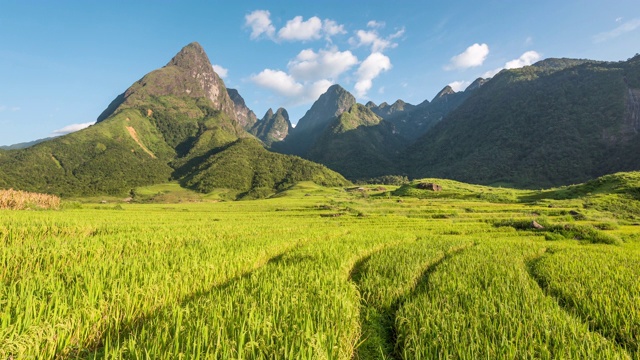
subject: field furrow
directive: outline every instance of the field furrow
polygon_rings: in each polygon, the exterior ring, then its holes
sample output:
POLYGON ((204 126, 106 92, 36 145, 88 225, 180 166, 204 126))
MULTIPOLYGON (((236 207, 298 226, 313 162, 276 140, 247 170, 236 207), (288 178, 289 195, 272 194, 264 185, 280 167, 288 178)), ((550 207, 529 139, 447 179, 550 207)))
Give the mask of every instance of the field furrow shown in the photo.
POLYGON ((357 265, 351 279, 357 284, 361 298, 361 307, 360 314, 361 332, 359 344, 353 356, 357 359, 394 359, 397 353, 395 319, 396 313, 406 299, 411 297, 420 282, 427 280, 428 274, 447 258, 472 245, 471 241, 438 237, 423 237, 411 242, 392 247, 373 254, 357 265))
POLYGON ((546 296, 528 274, 525 263, 528 259, 538 256, 545 249, 544 244, 524 238, 497 242, 490 238, 479 239, 478 245, 443 263, 429 276, 429 281, 410 299, 400 309, 397 316, 398 342, 402 358, 409 359, 454 358, 466 359, 489 358, 496 359, 527 358, 628 358, 627 354, 602 337, 589 331, 585 325, 565 313, 554 300, 546 296))
POLYGON ((608 247, 597 246, 593 247, 565 247, 550 252, 531 263, 531 273, 545 293, 556 299, 557 303, 569 313, 584 322, 591 330, 600 334, 627 351, 635 358, 640 358, 640 263, 637 252, 608 247), (582 260, 586 258, 590 259, 588 263, 582 260))

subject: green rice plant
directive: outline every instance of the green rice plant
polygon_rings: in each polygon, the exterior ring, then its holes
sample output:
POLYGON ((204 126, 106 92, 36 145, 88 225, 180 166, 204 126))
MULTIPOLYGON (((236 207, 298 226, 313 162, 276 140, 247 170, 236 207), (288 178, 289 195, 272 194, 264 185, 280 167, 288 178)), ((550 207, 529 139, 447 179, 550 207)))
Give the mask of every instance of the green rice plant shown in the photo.
POLYGON ((543 244, 535 241, 486 239, 480 241, 478 245, 440 263, 399 311, 395 321, 398 332, 397 347, 402 358, 409 359, 456 358, 465 359, 520 359, 537 358, 548 359, 571 358, 628 358, 626 353, 598 334, 589 331, 588 326, 565 312, 553 299, 545 295, 536 282, 529 276, 526 261, 540 255, 544 250, 543 244))
POLYGON ((600 333, 628 350, 634 358, 640 358, 640 260, 638 251, 600 246, 590 246, 588 247, 573 247, 551 252, 535 262, 532 268, 533 273, 547 292, 558 299, 559 303, 570 312, 584 320, 592 330, 600 333))
POLYGON ((354 269, 352 279, 358 286, 362 302, 360 343, 355 354, 356 359, 390 358, 394 355, 395 335, 394 321, 396 312, 413 290, 424 273, 444 259, 447 254, 453 253, 472 245, 472 241, 467 238, 425 236, 410 242, 384 249, 361 261, 354 269))
POLYGON ((109 339, 103 349, 94 354, 97 358, 146 357, 157 359, 171 359, 187 356, 191 358, 296 359, 351 359, 359 333, 359 294, 347 277, 357 260, 377 249, 412 239, 410 234, 399 232, 380 232, 372 229, 342 231, 339 235, 322 238, 299 246, 274 259, 258 270, 179 303, 165 307, 123 337, 109 339))

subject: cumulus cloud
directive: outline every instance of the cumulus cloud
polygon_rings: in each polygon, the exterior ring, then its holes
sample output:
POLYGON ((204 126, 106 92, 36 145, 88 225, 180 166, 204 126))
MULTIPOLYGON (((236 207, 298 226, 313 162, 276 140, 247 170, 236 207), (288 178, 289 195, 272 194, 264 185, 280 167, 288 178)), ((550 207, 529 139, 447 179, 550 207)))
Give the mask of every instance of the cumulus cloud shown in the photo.
POLYGON ((355 85, 355 89, 357 96, 364 97, 371 88, 373 84, 373 81, 381 72, 390 70, 392 66, 390 58, 380 52, 374 52, 367 57, 360 65, 356 73, 357 77, 357 81, 355 85))
POLYGON ((245 16, 245 26, 250 27, 252 31, 250 37, 251 39, 255 39, 259 38, 263 34, 267 37, 273 39, 275 34, 275 28, 272 24, 270 17, 270 12, 266 10, 256 10, 251 13, 246 15, 245 16))
POLYGON ((89 122, 85 123, 81 123, 68 125, 62 128, 53 131, 51 135, 52 136, 59 136, 64 135, 78 131, 86 128, 96 123, 94 122, 89 122))
POLYGON ((334 21, 333 20, 325 19, 323 22, 323 29, 325 36, 328 40, 332 36, 334 36, 340 34, 345 34, 346 32, 344 29, 344 25, 341 25, 334 21))
POLYGON ((299 82, 292 76, 283 71, 277 70, 265 69, 260 73, 251 77, 252 81, 261 87, 275 91, 279 95, 285 98, 288 105, 298 105, 314 101, 334 83, 326 79, 321 79, 316 81, 303 83, 299 82))
POLYGON ((303 90, 303 86, 299 83, 291 76, 285 72, 278 70, 266 69, 258 74, 251 77, 251 80, 256 84, 262 87, 273 90, 279 94, 286 97, 293 97, 299 94, 303 90))
POLYGON ((535 51, 527 51, 518 58, 510 61, 506 62, 504 66, 487 72, 483 74, 482 78, 491 78, 504 69, 513 69, 531 65, 537 61, 541 59, 541 55, 535 51))
POLYGON ((471 83, 470 81, 454 81, 454 82, 447 84, 456 92, 457 92, 465 90, 471 83))
POLYGON ((321 19, 315 16, 310 18, 306 21, 303 21, 303 16, 296 16, 291 20, 287 21, 286 25, 278 31, 278 37, 281 39, 291 41, 304 41, 318 39, 322 37, 321 33, 323 27, 321 19))
POLYGON ((535 51, 528 51, 523 54, 517 59, 512 60, 506 63, 504 69, 511 69, 518 68, 530 65, 537 61, 541 58, 541 55, 535 51))
POLYGON ((481 66, 483 64, 489 53, 489 49, 488 45, 484 43, 482 44, 475 43, 470 46, 463 52, 451 58, 450 63, 445 66, 445 70, 464 69, 481 66))
POLYGON ((265 10, 255 10, 245 16, 245 27, 251 28, 251 33, 250 38, 254 40, 262 37, 270 39, 276 42, 283 41, 304 41, 317 40, 323 37, 330 42, 332 36, 346 33, 344 26, 333 20, 327 19, 322 20, 316 16, 314 16, 305 21, 302 16, 296 16, 292 19, 287 21, 285 25, 277 31, 271 20, 269 11, 265 10))
MULTIPOLYGON (((620 36, 624 34, 635 30, 640 27, 640 18, 637 18, 626 22, 612 30, 605 32, 600 33, 593 36, 594 43, 599 43, 607 41, 615 38, 620 36)), ((623 19, 619 18, 615 21, 619 22, 623 19)))
POLYGON ((214 70, 219 76, 219 77, 223 78, 223 79, 227 77, 228 73, 228 69, 223 67, 219 65, 214 64, 212 66, 214 70))
POLYGON ((371 46, 372 53, 378 52, 382 52, 389 48, 395 48, 398 44, 395 42, 393 40, 403 35, 406 29, 402 28, 395 33, 390 35, 386 37, 381 37, 375 29, 371 30, 358 30, 356 33, 356 37, 349 38, 349 43, 353 46, 357 47, 364 46, 371 46))
POLYGON ((376 20, 372 20, 367 23, 367 27, 374 28, 381 28, 385 26, 385 24, 384 22, 374 21, 376 20))
POLYGON ((289 62, 288 66, 290 74, 299 80, 306 80, 304 81, 323 79, 337 79, 343 73, 358 63, 358 58, 349 51, 342 52, 333 47, 333 49, 321 50, 316 53, 311 49, 302 50, 295 58, 289 62))

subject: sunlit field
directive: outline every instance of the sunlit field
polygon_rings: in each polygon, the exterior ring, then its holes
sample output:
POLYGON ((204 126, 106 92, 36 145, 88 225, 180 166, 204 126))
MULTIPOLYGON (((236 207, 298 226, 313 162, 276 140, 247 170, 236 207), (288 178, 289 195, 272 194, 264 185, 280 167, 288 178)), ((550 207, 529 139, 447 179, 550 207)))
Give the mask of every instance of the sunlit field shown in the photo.
POLYGON ((640 359, 640 226, 632 205, 604 206, 615 198, 546 196, 544 192, 526 192, 444 183, 444 191, 436 193, 410 188, 368 186, 363 189, 327 189, 306 182, 267 200, 226 202, 190 197, 180 203, 63 202, 61 210, 0 211, 0 359, 104 359, 435 359, 518 359, 529 358, 556 359, 640 359), (545 229, 528 226, 534 220, 545 229))

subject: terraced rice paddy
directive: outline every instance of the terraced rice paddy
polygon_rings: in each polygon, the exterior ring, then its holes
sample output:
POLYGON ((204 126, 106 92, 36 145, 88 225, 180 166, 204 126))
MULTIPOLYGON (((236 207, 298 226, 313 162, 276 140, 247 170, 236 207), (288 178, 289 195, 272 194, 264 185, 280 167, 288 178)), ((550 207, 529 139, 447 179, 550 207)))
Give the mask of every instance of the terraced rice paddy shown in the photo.
POLYGON ((426 198, 396 197, 382 191, 369 196, 309 186, 301 186, 277 198, 257 201, 171 204, 86 204, 57 211, 0 211, 0 359, 105 359, 485 359, 558 358, 640 359, 640 226, 609 213, 594 210, 578 220, 568 214, 579 205, 575 200, 528 204, 488 202, 486 198, 447 196, 426 198), (506 224, 535 220, 548 224, 586 226, 620 240, 620 245, 594 244, 588 239, 563 239, 544 231, 519 230, 506 224), (593 224, 614 224, 598 230, 593 224))

